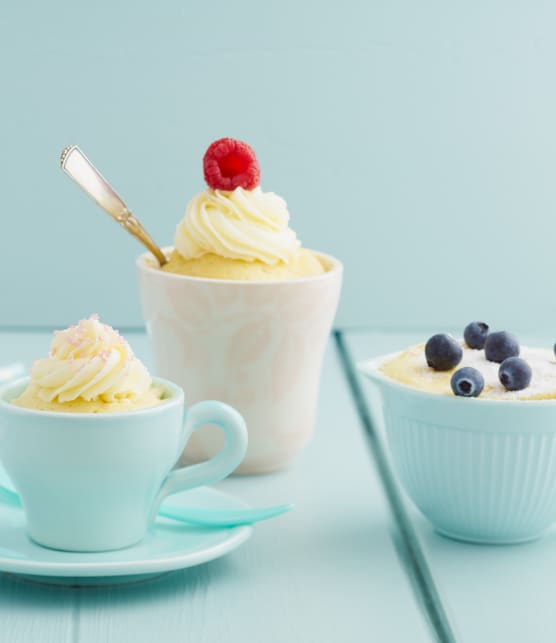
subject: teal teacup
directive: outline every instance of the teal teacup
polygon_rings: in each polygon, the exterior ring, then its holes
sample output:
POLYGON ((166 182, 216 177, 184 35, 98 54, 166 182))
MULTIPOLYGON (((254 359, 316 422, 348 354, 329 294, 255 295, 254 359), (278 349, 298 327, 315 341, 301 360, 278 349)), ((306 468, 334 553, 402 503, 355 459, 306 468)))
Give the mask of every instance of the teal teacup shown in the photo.
POLYGON ((152 382, 163 391, 163 400, 159 405, 131 412, 95 414, 46 412, 21 408, 10 403, 28 384, 27 377, 2 388, 0 392, 0 459, 22 500, 29 537, 45 547, 71 551, 101 551, 124 548, 139 542, 146 534, 163 499, 169 494, 217 482, 232 472, 242 462, 247 446, 247 433, 243 417, 232 407, 216 401, 199 402, 184 412, 184 395, 179 386, 157 377, 152 382), (210 460, 188 467, 173 469, 192 432, 206 424, 215 424, 223 430, 226 439, 224 448, 210 460))

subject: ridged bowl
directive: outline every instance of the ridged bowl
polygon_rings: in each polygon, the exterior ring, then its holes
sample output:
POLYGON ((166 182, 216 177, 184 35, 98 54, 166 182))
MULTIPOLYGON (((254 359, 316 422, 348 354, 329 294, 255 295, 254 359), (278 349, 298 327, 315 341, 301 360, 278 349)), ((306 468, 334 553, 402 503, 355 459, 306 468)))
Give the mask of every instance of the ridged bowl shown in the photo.
POLYGON ((459 397, 423 392, 392 380, 379 370, 382 362, 395 356, 388 355, 360 364, 359 368, 377 387, 380 393, 388 446, 394 466, 400 481, 415 505, 440 533, 453 538, 480 543, 501 544, 519 543, 538 538, 556 521, 556 400, 497 400, 459 397))

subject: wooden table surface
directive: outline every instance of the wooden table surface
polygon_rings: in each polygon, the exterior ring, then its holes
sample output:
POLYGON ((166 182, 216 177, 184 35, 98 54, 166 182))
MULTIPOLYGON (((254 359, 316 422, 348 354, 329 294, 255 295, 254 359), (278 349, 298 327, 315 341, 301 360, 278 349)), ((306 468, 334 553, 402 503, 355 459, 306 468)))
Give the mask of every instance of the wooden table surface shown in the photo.
MULTIPOLYGON (((556 640, 556 618, 553 606, 556 584, 551 564, 556 562, 556 530, 542 540, 525 545, 503 547, 468 545, 439 537, 413 507, 398 486, 388 460, 380 422, 368 423, 374 407, 372 389, 356 375, 354 362, 420 341, 426 333, 384 333, 359 331, 334 333, 324 363, 317 428, 312 442, 288 470, 267 475, 231 477, 217 486, 254 505, 295 502, 294 512, 256 526, 253 537, 235 551, 217 560, 138 584, 77 588, 41 585, 0 573, 0 640, 12 643, 143 642, 317 642, 396 641, 539 642, 556 640)), ((19 359, 30 365, 31 359, 46 354, 51 332, 0 332, 0 366, 19 359)), ((127 338, 148 366, 150 359, 147 339, 142 332, 127 332, 127 338)))

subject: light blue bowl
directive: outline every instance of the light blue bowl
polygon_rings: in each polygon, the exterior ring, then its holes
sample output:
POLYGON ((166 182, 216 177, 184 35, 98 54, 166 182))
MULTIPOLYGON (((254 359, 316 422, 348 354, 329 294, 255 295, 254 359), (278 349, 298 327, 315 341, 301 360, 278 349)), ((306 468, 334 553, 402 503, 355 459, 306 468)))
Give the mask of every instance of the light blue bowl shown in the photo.
POLYGON ((453 538, 480 543, 501 544, 518 543, 538 538, 556 519, 556 400, 528 401, 463 398, 424 392, 396 382, 379 371, 381 363, 395 355, 388 355, 360 364, 359 368, 377 386, 381 396, 387 440, 394 465, 403 487, 419 509, 440 533, 453 538))

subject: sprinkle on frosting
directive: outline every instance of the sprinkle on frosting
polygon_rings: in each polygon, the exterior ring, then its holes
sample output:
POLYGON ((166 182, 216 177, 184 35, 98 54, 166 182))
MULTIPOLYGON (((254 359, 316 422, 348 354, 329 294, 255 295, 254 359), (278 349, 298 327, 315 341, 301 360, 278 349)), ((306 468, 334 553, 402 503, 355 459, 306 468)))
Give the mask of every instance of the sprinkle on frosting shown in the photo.
POLYGON ((143 395, 148 391, 151 385, 151 379, 146 368, 134 355, 129 345, 118 332, 109 326, 100 322, 98 315, 92 315, 87 319, 82 320, 65 330, 55 331, 48 358, 36 360, 31 368, 31 383, 37 387, 38 395, 44 401, 67 402, 77 400, 111 402, 143 395))

